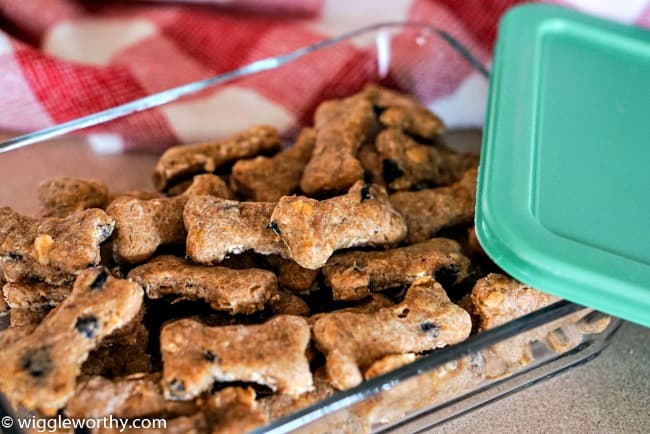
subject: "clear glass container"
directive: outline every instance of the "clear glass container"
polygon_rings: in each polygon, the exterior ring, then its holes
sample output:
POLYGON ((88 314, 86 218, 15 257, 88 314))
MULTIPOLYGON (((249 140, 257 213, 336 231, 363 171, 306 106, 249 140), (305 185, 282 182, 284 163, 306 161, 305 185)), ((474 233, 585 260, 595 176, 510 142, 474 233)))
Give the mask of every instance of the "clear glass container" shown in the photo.
MULTIPOLYGON (((450 94, 465 77, 472 73, 487 81, 488 71, 483 65, 488 57, 476 47, 468 46, 435 27, 418 23, 388 23, 373 26, 274 58, 261 60, 238 70, 184 86, 59 127, 52 127, 42 135, 35 133, 11 142, 11 146, 17 148, 29 142, 47 138, 46 142, 0 155, 0 173, 9 174, 0 193, 0 203, 9 205, 21 212, 35 211, 35 185, 44 178, 60 175, 98 178, 107 182, 117 191, 150 186, 149 173, 157 157, 149 154, 98 155, 75 134, 88 132, 80 129, 89 127, 94 132, 119 128, 120 123, 136 124, 143 115, 136 112, 168 104, 179 98, 214 87, 235 84, 245 86, 258 80, 272 80, 281 89, 292 83, 301 95, 318 94, 323 99, 348 95, 360 89, 365 83, 374 82, 405 91, 430 106, 433 101, 450 94), (314 80, 305 79, 305 68, 310 64, 309 74, 319 73, 312 67, 323 62, 349 61, 350 50, 354 51, 356 61, 348 63, 345 78, 324 76, 314 80), (53 139, 65 133, 64 139, 53 139), (17 167, 31 167, 19 171, 17 167)), ((395 370, 373 378, 352 389, 340 392, 324 400, 274 421, 255 432, 400 432, 415 432, 434 425, 592 359, 607 346, 620 321, 564 301, 554 304, 495 328, 473 335, 462 343, 435 351, 395 370), (496 364, 494 354, 505 345, 526 346, 530 357, 527 363, 507 366, 496 364)), ((452 147, 479 152, 477 142, 451 129, 449 142, 452 147)), ((480 113, 487 101, 476 99, 471 109, 480 113)), ((206 113, 205 122, 213 122, 218 114, 206 113)), ((444 108, 437 113, 445 120, 444 108)))

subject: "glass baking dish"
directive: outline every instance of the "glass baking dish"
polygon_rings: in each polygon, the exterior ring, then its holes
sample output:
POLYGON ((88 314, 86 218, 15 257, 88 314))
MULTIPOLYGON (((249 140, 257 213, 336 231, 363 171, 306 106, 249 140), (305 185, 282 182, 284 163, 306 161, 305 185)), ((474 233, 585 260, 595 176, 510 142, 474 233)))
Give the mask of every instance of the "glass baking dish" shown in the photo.
MULTIPOLYGON (((251 86, 258 80, 272 80, 281 88, 303 77, 305 65, 318 65, 319 61, 338 62, 345 55, 347 64, 345 80, 319 76, 319 80, 305 80, 297 85, 302 94, 317 95, 322 99, 345 96, 359 90, 365 83, 374 82, 409 93, 436 111, 443 119, 451 118, 448 144, 458 150, 479 152, 476 135, 457 130, 472 124, 472 119, 460 117, 451 109, 454 91, 462 79, 474 74, 479 81, 487 79, 488 73, 483 64, 488 58, 478 47, 467 46, 449 34, 434 27, 418 23, 380 24, 294 51, 287 55, 254 63, 239 70, 146 98, 144 102, 127 105, 61 128, 51 128, 47 134, 48 142, 0 156, 0 173, 10 174, 0 195, 0 203, 12 206, 22 213, 35 211, 35 197, 16 192, 33 192, 39 180, 54 176, 73 176, 98 178, 120 191, 145 187, 151 184, 147 170, 152 167, 157 156, 149 154, 107 155, 97 154, 78 137, 71 136, 81 127, 92 127, 82 132, 120 131, 120 124, 136 124, 142 115, 133 112, 165 105, 174 106, 173 99, 182 94, 208 92, 207 88, 226 85, 251 86), (26 162, 35 170, 17 172, 14 168, 26 162), (69 135, 63 140, 51 139, 64 133, 69 135), (431 71, 437 71, 435 80, 431 79, 431 71), (351 50, 356 61, 350 63, 351 50)), ((362 384, 280 418, 254 432, 264 432, 416 432, 435 425, 592 359, 604 349, 620 324, 618 320, 565 301, 559 302, 495 328, 473 335, 461 344, 433 351, 398 369, 370 379, 362 384), (486 374, 492 351, 500 345, 527 345, 530 350, 528 363, 486 374)), ((472 101, 473 112, 481 114, 486 94, 472 101)), ((297 131, 298 124, 286 130, 287 140, 297 131)), ((205 122, 212 122, 217 113, 206 113, 205 122)), ((0 408, 3 413, 11 414, 10 409, 0 408)))

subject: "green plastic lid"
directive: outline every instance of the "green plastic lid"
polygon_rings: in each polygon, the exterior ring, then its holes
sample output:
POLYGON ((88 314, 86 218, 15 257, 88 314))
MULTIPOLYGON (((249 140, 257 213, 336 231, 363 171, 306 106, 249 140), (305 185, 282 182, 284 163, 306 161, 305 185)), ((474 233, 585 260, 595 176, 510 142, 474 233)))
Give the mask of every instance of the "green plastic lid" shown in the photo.
POLYGON ((650 327, 650 32, 606 21, 554 6, 528 5, 512 9, 501 21, 491 81, 479 176, 476 216, 476 229, 479 240, 490 257, 506 271, 518 279, 546 292, 650 327))

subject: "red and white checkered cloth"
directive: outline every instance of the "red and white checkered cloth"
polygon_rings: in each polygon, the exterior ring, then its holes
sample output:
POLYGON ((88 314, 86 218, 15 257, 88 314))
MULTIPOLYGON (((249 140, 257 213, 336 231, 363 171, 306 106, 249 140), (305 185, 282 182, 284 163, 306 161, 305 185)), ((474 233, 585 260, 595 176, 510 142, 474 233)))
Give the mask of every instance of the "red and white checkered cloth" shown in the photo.
MULTIPOLYGON (((482 62, 489 64, 498 19, 505 10, 522 0, 193 0, 197 5, 162 2, 87 2, 71 0, 0 0, 0 130, 23 132, 42 128, 130 101, 167 88, 227 71, 255 60, 281 53, 376 22, 410 20, 428 22, 446 30, 471 49, 482 62)), ((290 131, 310 117, 317 102, 331 94, 332 87, 355 89, 362 85, 364 75, 354 68, 363 61, 363 47, 351 44, 336 50, 336 55, 311 57, 274 73, 249 78, 216 88, 181 102, 93 128, 88 132, 90 143, 103 152, 130 149, 159 150, 173 144, 221 137, 254 123, 269 123, 290 131)), ((435 91, 418 96, 452 125, 478 125, 482 122, 487 81, 476 72, 443 61, 416 79, 436 82, 435 91)), ((556 0, 555 2, 627 23, 650 27, 650 0, 556 0)))

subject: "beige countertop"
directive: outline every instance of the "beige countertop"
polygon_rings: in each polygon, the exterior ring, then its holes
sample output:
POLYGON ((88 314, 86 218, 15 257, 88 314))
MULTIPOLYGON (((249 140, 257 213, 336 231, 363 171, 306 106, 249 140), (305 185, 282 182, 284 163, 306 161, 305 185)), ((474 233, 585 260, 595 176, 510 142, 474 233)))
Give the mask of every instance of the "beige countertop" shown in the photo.
MULTIPOLYGON (((650 330, 625 322, 610 344, 595 360, 452 420, 431 431, 443 433, 467 432, 480 433, 650 433, 650 330)), ((66 140, 48 144, 42 144, 0 155, 0 174, 2 178, 0 193, 0 205, 9 205, 21 212, 33 212, 37 206, 35 189, 38 182, 48 177, 65 175, 96 178, 106 181, 116 192, 150 185, 150 171, 156 157, 151 155, 96 155, 82 140, 66 140)))

